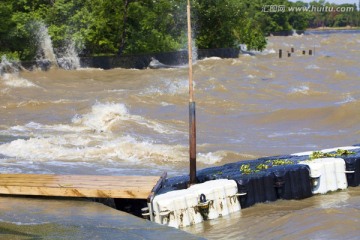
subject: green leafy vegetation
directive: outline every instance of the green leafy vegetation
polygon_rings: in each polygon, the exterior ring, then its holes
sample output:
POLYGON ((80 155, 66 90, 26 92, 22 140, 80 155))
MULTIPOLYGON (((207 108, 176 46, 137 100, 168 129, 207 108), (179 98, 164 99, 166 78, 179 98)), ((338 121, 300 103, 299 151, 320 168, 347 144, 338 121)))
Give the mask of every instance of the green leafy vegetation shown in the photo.
POLYGON ((338 150, 334 153, 326 153, 319 151, 315 151, 309 156, 310 160, 321 158, 334 157, 338 157, 345 156, 353 154, 355 154, 355 152, 347 150, 337 149, 338 150))
POLYGON ((257 164, 257 165, 252 168, 250 164, 245 164, 241 165, 240 170, 241 173, 244 174, 249 174, 259 172, 270 168, 275 166, 288 165, 294 164, 295 163, 291 161, 286 159, 276 159, 274 160, 268 160, 264 163, 257 164))
POLYGON ((240 170, 242 174, 249 174, 253 173, 253 171, 250 166, 250 164, 243 164, 242 166, 241 164, 240 170))
POLYGON ((291 161, 286 159, 276 159, 274 160, 270 160, 266 161, 266 164, 271 164, 269 165, 275 166, 288 165, 295 164, 291 161))
POLYGON ((270 167, 266 164, 260 164, 256 166, 256 170, 259 171, 268 169, 270 167))
MULTIPOLYGON (((23 60, 34 59, 37 53, 38 41, 35 34, 39 29, 39 22, 47 27, 55 49, 61 49, 70 42, 74 42, 76 49, 81 50, 81 54, 86 56, 105 55, 115 55, 174 51, 186 48, 186 0, 86 0, 1 0, 0 5, 0 40, 1 52, 23 60)), ((360 26, 359 13, 354 5, 345 4, 341 5, 330 4, 322 0, 309 3, 298 2, 294 3, 286 0, 192 0, 192 16, 194 39, 198 48, 217 48, 236 47, 240 44, 247 44, 248 49, 263 50, 266 45, 266 38, 270 33, 295 29, 303 30, 309 27, 331 27, 360 26), (311 6, 318 7, 322 6, 335 7, 355 7, 355 12, 342 12, 288 11, 287 7, 306 7, 311 6), (285 11, 265 11, 267 6, 275 5, 287 6, 285 11)))

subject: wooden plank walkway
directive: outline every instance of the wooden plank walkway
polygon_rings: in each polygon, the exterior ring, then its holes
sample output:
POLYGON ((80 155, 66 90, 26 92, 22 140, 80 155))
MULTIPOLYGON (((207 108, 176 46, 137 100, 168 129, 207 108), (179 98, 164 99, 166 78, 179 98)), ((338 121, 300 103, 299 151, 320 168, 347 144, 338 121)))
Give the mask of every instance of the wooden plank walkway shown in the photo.
POLYGON ((107 176, 83 175, 58 175, 36 174, 0 174, 0 194, 21 195, 51 196, 64 197, 84 197, 107 198, 147 199, 155 190, 155 186, 159 186, 163 180, 163 176, 107 176))

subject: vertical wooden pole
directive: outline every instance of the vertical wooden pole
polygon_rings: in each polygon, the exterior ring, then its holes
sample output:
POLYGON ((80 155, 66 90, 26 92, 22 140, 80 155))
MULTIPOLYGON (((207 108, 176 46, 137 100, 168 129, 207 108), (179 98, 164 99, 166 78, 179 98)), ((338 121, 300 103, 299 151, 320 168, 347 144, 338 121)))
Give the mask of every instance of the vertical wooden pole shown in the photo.
POLYGON ((194 98, 193 87, 193 78, 192 59, 192 42, 191 23, 191 13, 190 0, 187 0, 187 19, 188 37, 188 55, 189 73, 189 102, 193 102, 194 98))
POLYGON ((190 162, 190 180, 189 184, 191 185, 196 184, 196 116, 195 111, 196 113, 196 107, 194 99, 193 77, 192 60, 192 45, 191 22, 191 13, 190 0, 187 0, 187 17, 188 39, 188 55, 189 61, 188 59, 189 71, 189 144, 190 150, 189 148, 190 162))
POLYGON ((279 49, 279 58, 282 58, 282 49, 279 49))

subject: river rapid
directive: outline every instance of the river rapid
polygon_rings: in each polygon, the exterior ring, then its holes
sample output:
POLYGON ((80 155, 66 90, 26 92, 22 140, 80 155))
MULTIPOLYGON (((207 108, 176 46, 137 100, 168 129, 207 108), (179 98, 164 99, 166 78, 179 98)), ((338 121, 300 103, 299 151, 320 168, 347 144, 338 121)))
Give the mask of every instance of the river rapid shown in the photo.
MULTIPOLYGON (((188 170, 188 91, 187 67, 174 69, 117 69, 107 70, 86 68, 75 70, 52 69, 46 72, 38 71, 2 74, 0 80, 0 173, 11 173, 90 174, 107 175, 157 175, 166 170, 170 176, 186 174, 188 170)), ((356 144, 360 142, 360 67, 360 31, 340 31, 319 33, 315 32, 287 37, 269 37, 269 42, 266 50, 253 56, 243 55, 236 59, 210 58, 196 61, 194 65, 195 96, 197 121, 198 169, 254 158, 356 144), (295 51, 289 58, 287 54, 292 46, 295 51), (279 59, 278 49, 283 49, 283 58, 279 59), (313 51, 312 57, 308 53, 309 49, 313 51)), ((257 205, 226 217, 189 227, 183 230, 211 239, 276 239, 282 238, 305 239, 354 239, 360 235, 360 189, 350 188, 345 191, 298 201, 281 201, 257 205)), ((14 220, 8 217, 1 222, 10 223, 14 220)))

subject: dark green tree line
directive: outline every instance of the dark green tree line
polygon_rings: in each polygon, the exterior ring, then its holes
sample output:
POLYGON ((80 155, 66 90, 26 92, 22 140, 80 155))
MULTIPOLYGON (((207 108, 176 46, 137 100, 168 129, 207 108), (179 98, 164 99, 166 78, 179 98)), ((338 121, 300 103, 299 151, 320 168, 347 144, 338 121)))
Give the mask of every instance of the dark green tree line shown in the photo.
MULTIPOLYGON (((83 55, 115 55, 172 51, 186 48, 186 0, 40 0, 1 0, 0 5, 0 52, 22 59, 33 59, 37 53, 38 41, 35 35, 42 23, 47 27, 55 49, 60 49, 72 41, 83 55)), ((301 30, 310 27, 359 25, 359 12, 336 13, 300 12, 277 11, 269 12, 263 11, 265 5, 304 6, 308 6, 307 3, 299 2, 293 3, 286 0, 192 0, 193 30, 198 48, 214 48, 235 47, 242 43, 247 44, 249 49, 263 50, 266 45, 266 36, 273 32, 286 31, 297 29, 301 30)), ((332 5, 321 0, 310 4, 317 5, 332 5)))

